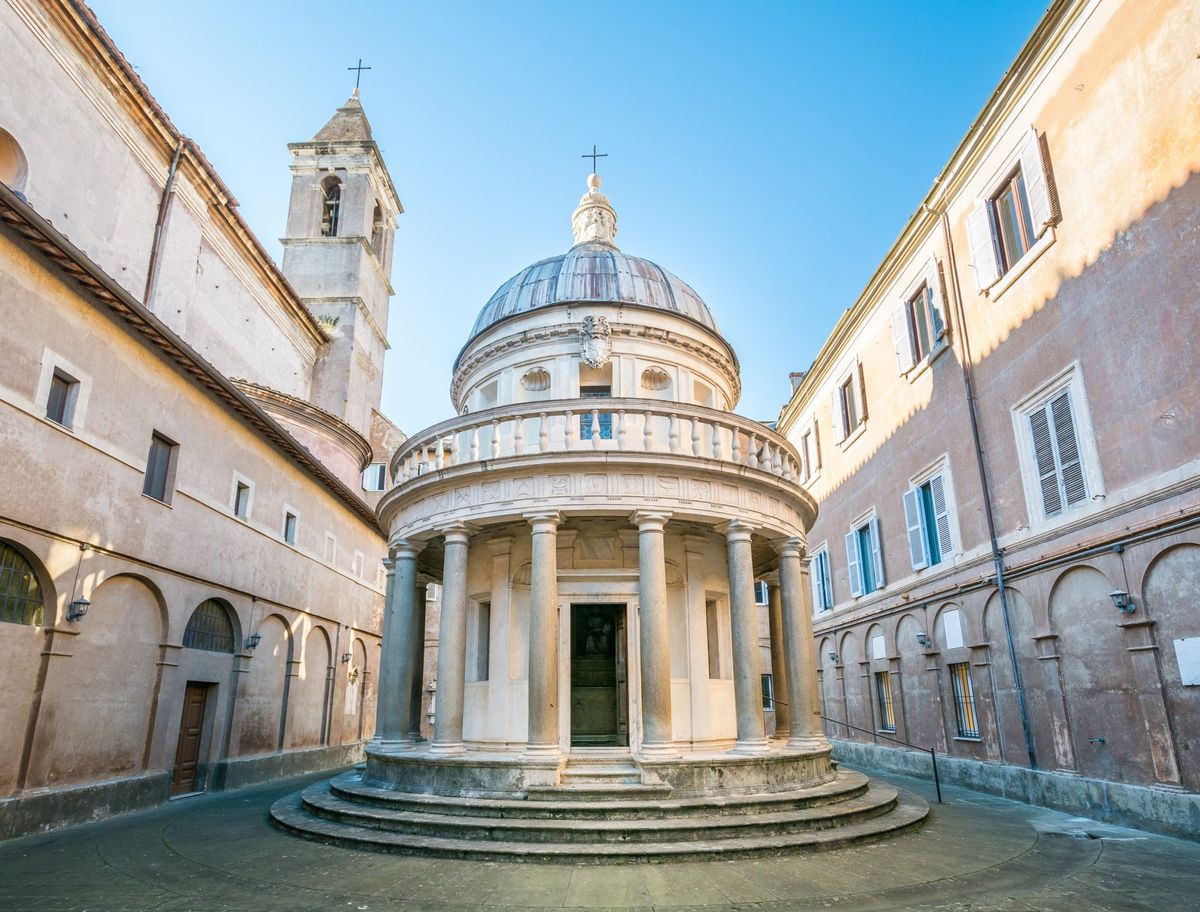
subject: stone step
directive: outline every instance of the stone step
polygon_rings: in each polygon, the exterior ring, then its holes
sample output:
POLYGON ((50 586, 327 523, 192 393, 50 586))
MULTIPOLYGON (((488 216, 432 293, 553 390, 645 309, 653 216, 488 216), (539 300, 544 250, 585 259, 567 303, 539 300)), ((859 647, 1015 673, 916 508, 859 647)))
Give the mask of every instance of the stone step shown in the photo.
POLYGON ((493 842, 575 843, 594 844, 617 842, 654 843, 755 837, 845 826, 894 810, 898 792, 888 784, 875 784, 863 795, 831 805, 773 812, 705 817, 698 816, 616 820, 593 818, 503 818, 425 813, 362 805, 332 795, 326 782, 307 788, 302 794, 303 807, 310 815, 344 824, 423 837, 464 839, 493 842))
POLYGON ((575 818, 631 819, 756 813, 827 805, 862 795, 868 788, 868 778, 861 773, 843 770, 829 783, 800 790, 750 794, 672 798, 667 786, 610 786, 529 788, 529 799, 499 799, 455 797, 405 793, 363 783, 356 773, 341 774, 330 782, 332 793, 351 802, 395 809, 482 817, 575 818))
POLYGON ((723 858, 825 850, 883 840, 920 825, 930 812, 927 803, 906 792, 888 813, 836 827, 738 838, 700 839, 656 843, 608 842, 598 844, 501 842, 417 835, 372 829, 315 817, 305 812, 299 795, 279 799, 271 809, 271 820, 282 829, 310 839, 351 847, 402 854, 442 856, 477 860, 564 863, 610 863, 723 858))

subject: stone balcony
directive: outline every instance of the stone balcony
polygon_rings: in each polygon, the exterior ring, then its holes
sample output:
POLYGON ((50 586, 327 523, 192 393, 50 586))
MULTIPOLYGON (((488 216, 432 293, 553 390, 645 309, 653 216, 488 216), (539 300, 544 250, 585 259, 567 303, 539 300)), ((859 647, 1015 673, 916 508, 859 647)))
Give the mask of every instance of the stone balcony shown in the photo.
POLYGON ((802 536, 815 517, 815 504, 798 486, 799 456, 786 439, 759 423, 725 411, 670 401, 626 398, 548 400, 501 406, 453 418, 412 436, 393 458, 390 470, 396 483, 380 503, 380 515, 394 538, 421 538, 453 522, 501 523, 533 510, 555 509, 567 514, 619 514, 650 507, 709 524, 737 518, 774 536, 802 536))

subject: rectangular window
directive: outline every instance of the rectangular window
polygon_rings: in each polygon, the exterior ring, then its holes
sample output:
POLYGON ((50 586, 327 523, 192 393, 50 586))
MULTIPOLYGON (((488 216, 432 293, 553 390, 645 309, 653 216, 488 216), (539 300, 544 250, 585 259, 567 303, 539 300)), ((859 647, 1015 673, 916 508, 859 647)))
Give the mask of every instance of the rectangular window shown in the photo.
POLYGON ((765 580, 758 580, 754 582, 755 604, 760 606, 769 604, 768 586, 765 580))
POLYGON ((156 432, 152 436, 147 462, 143 493, 164 503, 169 503, 173 492, 174 472, 178 448, 177 444, 156 432))
POLYGON ((773 692, 773 679, 771 674, 760 674, 762 698, 762 707, 764 711, 774 711, 775 707, 773 692))
POLYGON ((996 227, 999 271, 1002 275, 1021 259, 1033 244, 1036 238, 1022 171, 1019 167, 991 199, 993 223, 996 227))
POLYGON ((47 401, 46 416, 51 420, 65 427, 72 427, 74 408, 80 383, 61 370, 56 368, 52 373, 49 393, 47 401))
POLYGON ((324 558, 325 562, 332 565, 336 561, 337 545, 336 537, 331 533, 326 532, 324 546, 324 558))
MULTIPOLYGON (((612 413, 598 413, 598 435, 599 439, 607 440, 612 439, 612 413)), ((582 399, 611 397, 611 386, 583 386, 580 390, 580 395, 582 399)), ((593 429, 593 415, 591 411, 586 411, 580 415, 580 439, 586 441, 592 439, 593 429)))
POLYGON ((814 553, 810 566, 810 580, 813 597, 814 613, 832 609, 834 604, 833 599, 831 574, 828 549, 823 547, 814 553))
POLYGON ((387 478, 387 467, 386 463, 373 463, 363 472, 362 485, 365 490, 375 492, 386 490, 387 478))
POLYGON ((968 662, 949 664, 948 669, 951 679, 956 716, 958 737, 978 739, 980 735, 978 725, 972 684, 968 662))
POLYGON ((297 515, 291 512, 285 512, 283 527, 283 538, 286 543, 293 545, 296 543, 297 523, 297 515))
POLYGON ((852 597, 861 597, 884 587, 884 577, 878 517, 872 516, 845 536, 851 592, 852 597))
POLYGON ((880 730, 887 732, 896 732, 896 727, 889 672, 875 672, 877 703, 880 730))
POLYGON ((726 645, 728 638, 726 634, 728 624, 723 606, 717 600, 707 600, 706 605, 706 621, 709 679, 731 679, 731 657, 728 653, 726 645))
POLYGON ((845 381, 839 388, 839 394, 843 425, 847 435, 853 432, 859 425, 858 411, 854 391, 854 382, 852 378, 845 381))
POLYGON ((1089 498, 1076 428, 1076 424, 1070 389, 1065 389, 1048 402, 1027 413, 1034 460, 1038 477, 1043 514, 1047 518, 1058 515, 1089 498))
POLYGON ((364 555, 358 551, 355 550, 352 563, 352 571, 355 576, 359 578, 363 577, 365 561, 364 555))
POLYGON ((808 481, 812 476, 813 471, 812 450, 812 431, 807 431, 801 435, 799 450, 801 461, 802 481, 808 481))
POLYGON ((247 520, 248 516, 250 497, 250 489, 249 485, 240 481, 236 481, 233 502, 233 506, 234 514, 239 518, 247 520))
POLYGON ((904 492, 903 503, 912 568, 917 570, 938 564, 950 556, 954 550, 951 530, 950 511, 946 490, 947 484, 944 473, 939 472, 924 482, 904 492))
POLYGON ((468 616, 467 644, 467 680, 474 682, 488 681, 489 677, 490 623, 490 602, 475 602, 468 616))
POLYGON ((921 287, 917 294, 908 301, 907 310, 913 348, 914 358, 918 362, 929 356, 937 348, 944 332, 940 310, 935 304, 935 295, 930 285, 927 281, 921 287))

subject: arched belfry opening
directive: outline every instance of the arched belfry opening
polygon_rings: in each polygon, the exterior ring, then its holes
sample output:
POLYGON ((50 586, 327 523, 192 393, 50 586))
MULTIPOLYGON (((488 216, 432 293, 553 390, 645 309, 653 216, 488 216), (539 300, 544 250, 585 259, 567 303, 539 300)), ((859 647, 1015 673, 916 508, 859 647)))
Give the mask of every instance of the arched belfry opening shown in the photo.
POLYGON ((320 233, 322 237, 337 237, 341 213, 342 183, 337 177, 331 176, 324 179, 320 185, 321 199, 320 226, 320 233))

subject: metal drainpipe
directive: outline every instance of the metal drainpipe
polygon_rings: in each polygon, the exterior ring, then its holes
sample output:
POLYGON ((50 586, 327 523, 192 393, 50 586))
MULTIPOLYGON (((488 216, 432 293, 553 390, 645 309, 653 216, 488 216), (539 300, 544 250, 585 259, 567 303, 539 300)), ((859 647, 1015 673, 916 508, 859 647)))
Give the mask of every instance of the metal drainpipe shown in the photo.
POLYGON ((1006 587, 1003 553, 998 544, 989 482, 976 409, 976 392, 961 290, 947 212, 944 208, 939 212, 946 246, 949 270, 954 288, 955 314, 963 348, 962 368, 966 397, 986 520, 996 577, 996 582, 1024 738, 1031 770, 1038 767, 1023 685, 1012 631, 1006 587))
POLYGON ((149 261, 145 288, 142 302, 144 306, 149 307, 152 288, 157 269, 157 265, 163 240, 163 230, 169 202, 174 189, 174 183, 185 140, 181 138, 176 147, 169 169, 165 186, 159 204, 149 261))

